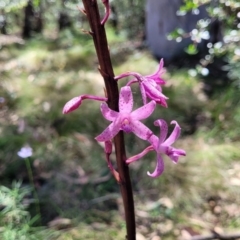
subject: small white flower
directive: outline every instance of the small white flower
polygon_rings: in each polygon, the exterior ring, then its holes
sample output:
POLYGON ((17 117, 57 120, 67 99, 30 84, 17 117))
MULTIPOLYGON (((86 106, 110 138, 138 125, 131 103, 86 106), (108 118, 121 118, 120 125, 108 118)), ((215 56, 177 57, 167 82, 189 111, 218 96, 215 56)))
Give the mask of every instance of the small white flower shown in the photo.
POLYGON ((192 10, 192 14, 197 15, 200 13, 199 9, 197 8, 192 10))
POLYGON ((19 157, 23 158, 27 158, 31 156, 32 156, 32 148, 31 147, 27 145, 27 146, 22 147, 20 151, 17 152, 19 153, 17 153, 19 157))
POLYGON ((200 31, 200 36, 201 38, 206 40, 210 39, 210 35, 209 31, 202 31, 201 33, 200 31))
POLYGON ((209 70, 206 68, 202 68, 201 73, 203 76, 207 76, 209 74, 209 70))
POLYGON ((240 56, 240 49, 238 48, 234 50, 235 55, 240 56))
POLYGON ((197 71, 194 69, 189 69, 188 72, 189 75, 193 77, 196 77, 197 75, 197 71))

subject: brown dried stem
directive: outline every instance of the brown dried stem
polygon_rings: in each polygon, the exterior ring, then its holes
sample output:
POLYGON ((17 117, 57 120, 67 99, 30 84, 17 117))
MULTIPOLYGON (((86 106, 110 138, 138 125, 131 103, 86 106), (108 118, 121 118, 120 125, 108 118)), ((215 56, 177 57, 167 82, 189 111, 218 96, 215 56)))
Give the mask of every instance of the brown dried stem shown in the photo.
MULTIPOLYGON (((104 25, 102 25, 99 13, 98 5, 96 0, 82 0, 84 5, 85 11, 89 22, 94 43, 100 67, 98 68, 104 79, 108 100, 108 104, 110 108, 116 111, 119 111, 118 106, 119 95, 118 86, 114 78, 113 68, 112 66, 104 25)), ((134 203, 131 182, 129 174, 129 170, 127 164, 125 163, 126 157, 123 132, 121 130, 114 139, 117 163, 120 180, 119 183, 120 188, 124 206, 126 223, 127 233, 126 239, 131 240, 135 240, 136 238, 135 216, 134 211, 134 203)))

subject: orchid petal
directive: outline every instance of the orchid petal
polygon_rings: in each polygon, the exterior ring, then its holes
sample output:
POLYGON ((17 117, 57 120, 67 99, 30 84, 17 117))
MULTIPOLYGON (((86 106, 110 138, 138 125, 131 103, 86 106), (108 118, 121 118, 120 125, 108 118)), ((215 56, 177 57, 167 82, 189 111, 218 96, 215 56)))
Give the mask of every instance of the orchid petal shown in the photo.
POLYGON ((158 79, 155 79, 155 82, 158 84, 162 85, 166 84, 166 81, 163 79, 159 77, 158 79))
POLYGON ((133 98, 131 88, 128 86, 124 86, 126 87, 122 87, 120 91, 119 104, 119 109, 120 113, 126 112, 124 113, 130 113, 132 111, 133 105, 133 98))
POLYGON ((121 126, 121 121, 120 123, 119 118, 118 118, 113 122, 99 135, 95 138, 97 141, 102 142, 111 141, 109 140, 113 139, 120 130, 121 126))
POLYGON ((170 154, 167 154, 171 159, 174 163, 177 163, 180 156, 186 156, 186 152, 182 149, 176 149, 174 148, 172 149, 170 154))
POLYGON ((153 173, 147 172, 147 174, 151 177, 155 178, 159 176, 163 173, 164 169, 164 163, 162 158, 160 154, 157 154, 157 164, 155 169, 153 173))
POLYGON ((144 140, 148 140, 151 136, 153 134, 151 130, 144 125, 144 124, 139 121, 136 120, 136 121, 129 122, 131 123, 129 124, 132 130, 132 132, 140 138, 144 140))
POLYGON ((157 71, 153 74, 151 76, 161 77, 159 75, 164 73, 165 71, 163 68, 164 64, 164 60, 162 58, 159 63, 159 65, 157 71))
POLYGON ((161 79, 160 76, 160 75, 165 73, 165 69, 163 69, 163 65, 164 65, 163 59, 161 59, 159 65, 159 66, 156 72, 150 75, 144 76, 149 79, 153 79, 157 84, 165 84, 165 80, 161 79))
POLYGON ((166 99, 168 98, 166 96, 162 94, 162 90, 160 86, 156 84, 156 82, 151 79, 147 79, 147 83, 143 84, 140 85, 141 88, 144 89, 144 94, 148 96, 151 99, 156 101, 156 103, 162 105, 163 107, 167 107, 167 104, 165 100, 166 99), (150 87, 151 89, 148 88, 150 87))
POLYGON ((131 118, 134 120, 139 120, 148 118, 153 112, 156 106, 156 102, 154 101, 152 101, 148 103, 137 109, 131 113, 131 118))
POLYGON ((169 99, 164 95, 151 84, 150 83, 145 81, 146 82, 142 82, 142 84, 143 84, 148 97, 152 99, 156 99, 160 98, 169 99))
POLYGON ((157 120, 154 123, 155 126, 159 126, 160 128, 160 133, 159 140, 158 149, 159 147, 162 143, 163 143, 167 136, 168 130, 168 126, 165 120, 161 119, 157 120))
POLYGON ((157 85, 156 88, 158 91, 162 92, 162 90, 161 86, 157 85))
POLYGON ((163 144, 163 145, 168 146, 172 145, 178 138, 179 137, 181 132, 181 128, 180 127, 176 121, 172 121, 171 124, 175 124, 175 127, 172 133, 171 134, 166 140, 163 144))
POLYGON ((106 119, 110 121, 114 121, 119 115, 119 113, 111 109, 110 109, 106 103, 102 103, 100 108, 103 115, 106 119))
POLYGON ((179 155, 173 153, 173 154, 169 156, 174 163, 176 164, 178 162, 179 156, 179 155))
POLYGON ((76 97, 75 97, 66 103, 63 109, 62 113, 65 114, 66 114, 75 110, 81 105, 82 101, 82 97, 80 96, 76 97))
POLYGON ((147 99, 146 92, 144 87, 140 82, 139 86, 140 84, 140 89, 143 101, 144 106, 146 103, 147 105, 147 99))
POLYGON ((164 63, 163 57, 160 61, 159 66, 158 72, 159 71, 161 71, 163 67, 164 63))
MULTIPOLYGON (((158 85, 157 84, 153 79, 149 78, 144 81, 151 85, 158 90, 158 85)), ((162 91, 161 90, 161 92, 162 92, 162 91)))
POLYGON ((148 140, 150 144, 154 147, 155 151, 158 151, 158 146, 159 138, 155 135, 153 133, 153 136, 152 134, 148 140))
POLYGON ((160 61, 158 71, 159 75, 162 74, 163 74, 167 71, 162 67, 164 66, 164 62, 163 57, 160 61))
POLYGON ((186 156, 186 151, 182 149, 175 149, 175 153, 176 151, 178 155, 182 156, 186 156))
POLYGON ((164 98, 160 98, 156 100, 155 98, 156 103, 161 105, 162 106, 166 108, 168 107, 166 100, 164 98))

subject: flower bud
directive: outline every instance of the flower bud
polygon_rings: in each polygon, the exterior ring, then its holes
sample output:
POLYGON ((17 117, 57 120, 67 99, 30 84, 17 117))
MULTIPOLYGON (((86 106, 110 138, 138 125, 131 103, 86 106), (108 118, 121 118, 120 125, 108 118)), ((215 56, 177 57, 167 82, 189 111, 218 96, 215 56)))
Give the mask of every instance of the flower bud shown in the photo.
POLYGON ((80 96, 76 97, 75 97, 66 103, 63 109, 62 113, 65 114, 66 114, 75 110, 81 105, 82 101, 82 97, 80 96))

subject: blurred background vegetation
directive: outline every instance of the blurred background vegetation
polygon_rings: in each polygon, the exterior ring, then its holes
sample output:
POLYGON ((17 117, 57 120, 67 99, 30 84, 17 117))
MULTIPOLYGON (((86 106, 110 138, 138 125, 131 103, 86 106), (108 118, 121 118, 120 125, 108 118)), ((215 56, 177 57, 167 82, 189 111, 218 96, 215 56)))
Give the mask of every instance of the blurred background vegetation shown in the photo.
MULTIPOLYGON (((89 29, 85 16, 77 10, 77 6, 82 7, 81 2, 72 0, 67 1, 43 0, 0 0, 0 182, 0 238, 5 240, 32 239, 101 239, 124 239, 125 233, 122 204, 118 186, 109 172, 105 161, 103 149, 94 139, 108 123, 103 121, 99 109, 99 103, 85 101, 79 110, 64 117, 61 112, 64 105, 70 98, 85 93, 103 95, 104 91, 103 81, 97 69, 98 64, 91 37, 82 31, 89 29), (28 159, 21 159, 17 153, 25 146, 31 146, 33 153, 28 159), (26 165, 26 160, 32 166, 34 187, 32 183, 26 165), (40 209, 40 216, 36 208, 36 203, 40 209), (34 193, 34 188, 37 192, 38 200, 34 193)), ((156 155, 150 154, 130 166, 135 198, 138 239, 188 239, 194 235, 208 233, 212 230, 231 233, 240 229, 240 83, 239 71, 240 47, 240 5, 238 0, 218 1, 206 6, 210 17, 199 23, 194 31, 187 33, 177 29, 168 34, 171 39, 190 37, 192 42, 185 50, 186 54, 177 59, 168 62, 166 72, 163 77, 167 83, 163 88, 164 94, 169 97, 167 110, 159 107, 145 123, 157 134, 159 130, 151 123, 158 118, 163 118, 168 121, 177 120, 182 128, 182 134, 175 146, 186 150, 187 156, 174 165, 169 159, 165 159, 166 168, 164 174, 158 179, 150 179, 145 172, 154 170, 156 155), (201 37, 203 32, 209 31, 213 19, 219 22, 223 38, 221 42, 212 42, 201 37), (198 44, 203 41, 206 47, 203 51, 198 44)), ((158 62, 147 49, 145 38, 145 2, 138 0, 121 1, 111 0, 112 14, 106 26, 112 60, 116 75, 126 71, 133 71, 149 75, 157 69, 158 62)), ((146 143, 130 135, 126 135, 127 156, 131 156, 143 150, 146 143)), ((200 5, 208 2, 185 0, 180 10, 182 16, 190 11, 196 11, 200 5)), ((134 88, 134 96, 137 106, 140 101, 138 88, 134 88)), ((100 3, 100 10, 103 15, 104 10, 100 3)))

